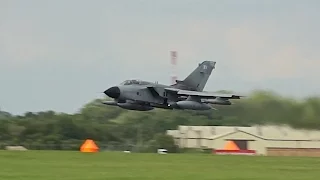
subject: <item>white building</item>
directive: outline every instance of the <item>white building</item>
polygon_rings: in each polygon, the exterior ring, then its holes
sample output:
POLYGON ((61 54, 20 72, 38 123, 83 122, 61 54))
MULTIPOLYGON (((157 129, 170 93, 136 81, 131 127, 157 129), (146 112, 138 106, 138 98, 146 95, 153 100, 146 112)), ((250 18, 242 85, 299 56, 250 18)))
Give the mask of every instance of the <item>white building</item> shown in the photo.
POLYGON ((320 131, 302 130, 293 129, 287 126, 264 126, 242 127, 220 126, 179 126, 177 130, 168 130, 166 134, 172 135, 175 139, 176 143, 181 147, 190 148, 224 149, 226 142, 230 140, 235 142, 242 150, 255 150, 257 154, 264 155, 289 155, 320 156, 320 131))

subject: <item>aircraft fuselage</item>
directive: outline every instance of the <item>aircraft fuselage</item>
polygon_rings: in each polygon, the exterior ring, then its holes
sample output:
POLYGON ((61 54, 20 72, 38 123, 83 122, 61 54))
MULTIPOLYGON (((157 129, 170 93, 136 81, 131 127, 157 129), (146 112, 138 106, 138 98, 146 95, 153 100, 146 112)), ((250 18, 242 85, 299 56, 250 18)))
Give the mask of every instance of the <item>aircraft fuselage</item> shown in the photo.
POLYGON ((103 102, 107 105, 117 106, 125 109, 141 111, 147 111, 155 109, 153 108, 174 109, 204 110, 214 109, 209 104, 231 105, 229 99, 235 99, 240 97, 233 95, 224 95, 207 92, 203 92, 203 89, 212 71, 215 67, 215 62, 211 61, 204 61, 191 73, 182 81, 178 81, 172 85, 167 85, 138 80, 127 80, 120 84, 115 86, 113 86, 104 91, 107 96, 114 99, 114 101, 103 102))

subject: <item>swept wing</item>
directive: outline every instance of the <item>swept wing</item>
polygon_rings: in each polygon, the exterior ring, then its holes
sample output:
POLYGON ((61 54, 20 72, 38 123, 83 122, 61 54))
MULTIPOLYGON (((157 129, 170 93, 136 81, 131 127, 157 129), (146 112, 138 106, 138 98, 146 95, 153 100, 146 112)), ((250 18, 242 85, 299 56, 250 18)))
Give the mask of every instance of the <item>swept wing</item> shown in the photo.
POLYGON ((217 98, 226 99, 240 99, 242 97, 246 97, 242 95, 232 94, 225 94, 213 92, 201 91, 194 91, 182 90, 174 88, 166 88, 164 89, 170 93, 174 93, 178 95, 179 96, 191 96, 208 99, 213 99, 217 98))

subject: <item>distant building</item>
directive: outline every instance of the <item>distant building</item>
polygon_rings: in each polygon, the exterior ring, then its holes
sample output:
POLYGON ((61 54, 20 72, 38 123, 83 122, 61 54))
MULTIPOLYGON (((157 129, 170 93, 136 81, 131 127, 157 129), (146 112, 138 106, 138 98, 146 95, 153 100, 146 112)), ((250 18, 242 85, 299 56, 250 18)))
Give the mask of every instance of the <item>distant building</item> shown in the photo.
POLYGON ((178 146, 184 148, 207 148, 215 150, 218 149, 224 149, 227 142, 231 141, 235 143, 240 150, 254 150, 259 155, 291 155, 314 156, 320 156, 320 131, 302 130, 293 129, 287 126, 264 126, 242 127, 220 126, 179 126, 177 130, 168 130, 166 134, 173 136, 178 146))

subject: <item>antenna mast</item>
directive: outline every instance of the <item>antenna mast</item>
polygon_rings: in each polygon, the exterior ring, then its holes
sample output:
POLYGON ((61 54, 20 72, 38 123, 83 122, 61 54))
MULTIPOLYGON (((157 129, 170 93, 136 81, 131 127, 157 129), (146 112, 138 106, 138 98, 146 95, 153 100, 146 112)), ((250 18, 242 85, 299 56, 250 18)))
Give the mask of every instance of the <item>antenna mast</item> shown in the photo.
POLYGON ((171 53, 171 62, 172 70, 171 83, 174 84, 176 83, 177 77, 176 71, 177 59, 177 53, 178 52, 174 51, 169 52, 171 53))

